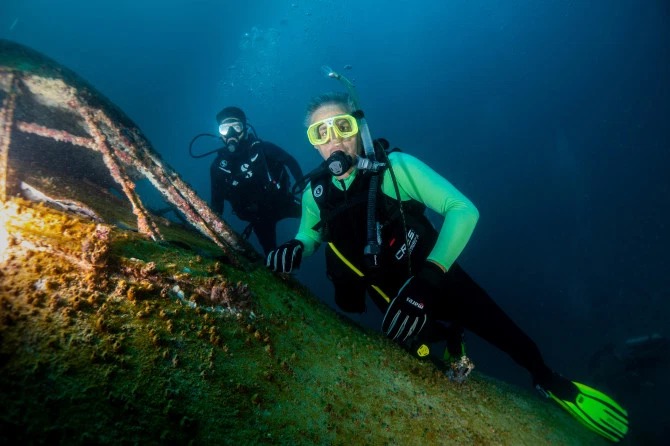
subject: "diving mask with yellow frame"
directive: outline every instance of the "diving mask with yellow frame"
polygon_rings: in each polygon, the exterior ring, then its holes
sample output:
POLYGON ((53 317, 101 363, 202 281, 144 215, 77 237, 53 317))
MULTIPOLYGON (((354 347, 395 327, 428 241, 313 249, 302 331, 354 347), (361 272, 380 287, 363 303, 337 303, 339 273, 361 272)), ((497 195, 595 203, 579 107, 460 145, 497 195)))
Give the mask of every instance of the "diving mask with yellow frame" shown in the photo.
POLYGON ((307 130, 307 135, 311 144, 316 146, 325 144, 330 140, 334 138, 340 138, 345 139, 355 136, 359 131, 356 118, 348 114, 343 114, 327 118, 316 122, 310 125, 307 130))

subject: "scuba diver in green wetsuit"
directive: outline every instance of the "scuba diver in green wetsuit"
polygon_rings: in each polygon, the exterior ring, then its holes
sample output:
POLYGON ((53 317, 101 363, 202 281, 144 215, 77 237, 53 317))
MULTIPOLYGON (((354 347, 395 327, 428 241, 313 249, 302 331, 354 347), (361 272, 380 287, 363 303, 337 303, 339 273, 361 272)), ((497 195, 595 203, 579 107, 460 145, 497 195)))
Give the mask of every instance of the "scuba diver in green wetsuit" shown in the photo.
POLYGON ((302 217, 296 237, 266 255, 266 264, 273 272, 288 273, 300 266, 302 257, 312 255, 322 243, 326 243, 326 273, 334 285, 336 304, 345 312, 364 312, 366 291, 385 315, 381 329, 386 335, 418 356, 426 356, 431 342, 447 340, 446 357, 466 359, 460 339, 463 328, 471 331, 506 353, 517 363, 529 371, 536 387, 543 395, 553 400, 592 430, 614 442, 621 440, 628 430, 627 412, 607 395, 580 383, 572 381, 551 370, 545 363, 537 346, 457 263, 458 257, 467 244, 479 217, 477 207, 448 181, 415 157, 401 152, 386 153, 381 144, 372 143, 365 119, 350 88, 350 94, 332 93, 317 97, 308 105, 307 121, 309 141, 326 161, 311 173, 302 198, 302 217), (435 230, 424 214, 426 206, 445 218, 440 231, 435 230))

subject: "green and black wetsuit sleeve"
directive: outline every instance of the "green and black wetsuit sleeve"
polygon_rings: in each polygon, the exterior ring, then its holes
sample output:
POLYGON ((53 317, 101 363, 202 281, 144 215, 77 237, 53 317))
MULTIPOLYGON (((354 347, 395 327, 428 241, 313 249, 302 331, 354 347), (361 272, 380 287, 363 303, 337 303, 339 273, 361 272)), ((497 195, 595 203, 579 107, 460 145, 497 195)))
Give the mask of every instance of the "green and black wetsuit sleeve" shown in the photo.
MULTIPOLYGON (((444 217, 444 221, 440 229, 438 238, 428 258, 441 265, 447 270, 451 267, 465 247, 476 225, 479 215, 478 211, 472 202, 447 180, 417 158, 402 152, 394 152, 388 156, 398 184, 401 201, 406 201, 412 199, 420 202, 444 217)), ((298 233, 295 238, 301 241, 305 245, 304 255, 311 255, 318 247, 322 241, 320 233, 312 229, 320 220, 320 213, 311 191, 311 187, 307 187, 302 198, 302 215, 298 233)), ((395 200, 396 195, 389 169, 384 172, 384 178, 382 192, 395 200)), ((346 188, 352 182, 356 172, 342 182, 334 180, 335 187, 341 188, 343 183, 346 188)))
POLYGON ((321 233, 313 229, 320 221, 320 211, 313 197, 310 183, 303 193, 301 202, 302 208, 301 218, 298 232, 295 238, 303 243, 304 246, 303 255, 306 256, 312 255, 318 248, 322 241, 321 233))
MULTIPOLYGON (((402 201, 413 199, 424 204, 430 209, 441 215, 444 219, 438 238, 427 259, 442 265, 447 271, 452 266, 467 244, 473 232, 479 217, 479 212, 473 203, 453 185, 426 164, 413 156, 402 152, 394 152, 389 155, 389 159, 393 167, 402 201)), ((389 169, 384 172, 384 180, 382 184, 383 193, 395 199, 396 195, 389 169)))

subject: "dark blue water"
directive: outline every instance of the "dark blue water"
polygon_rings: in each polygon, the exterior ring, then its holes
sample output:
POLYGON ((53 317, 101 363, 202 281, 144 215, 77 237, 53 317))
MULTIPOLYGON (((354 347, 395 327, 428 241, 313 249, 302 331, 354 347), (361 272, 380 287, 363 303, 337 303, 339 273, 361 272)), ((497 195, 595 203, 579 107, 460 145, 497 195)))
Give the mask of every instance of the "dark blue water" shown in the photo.
MULTIPOLYGON (((669 213, 670 103, 670 4, 665 0, 587 1, 306 1, 89 1, 5 0, 0 4, 0 36, 33 47, 76 71, 117 104, 138 124, 167 162, 176 168, 205 198, 209 199, 208 159, 195 160, 188 156, 188 143, 195 134, 216 131, 215 113, 227 104, 243 107, 261 138, 275 142, 293 154, 307 172, 320 160, 304 136, 304 107, 312 95, 342 87, 320 73, 324 63, 355 81, 374 138, 381 136, 432 165, 474 201, 481 213, 480 223, 460 262, 539 344, 549 364, 565 374, 589 383, 589 358, 607 343, 619 345, 632 336, 655 333, 670 337, 669 213)), ((660 431, 649 421, 670 426, 670 416, 641 412, 650 406, 668 409, 667 363, 634 372, 625 378, 634 388, 622 388, 620 379, 602 383, 634 409, 640 431, 660 431)), ((481 371, 527 386, 528 376, 507 358, 471 336, 470 353, 481 371)), ((320 253, 306 261, 298 277, 332 305, 320 253)), ((280 225, 280 240, 292 238, 298 224, 294 219, 280 225)), ((360 322, 375 326, 381 316, 372 310, 360 322)), ((227 215, 239 230, 244 225, 227 215)))

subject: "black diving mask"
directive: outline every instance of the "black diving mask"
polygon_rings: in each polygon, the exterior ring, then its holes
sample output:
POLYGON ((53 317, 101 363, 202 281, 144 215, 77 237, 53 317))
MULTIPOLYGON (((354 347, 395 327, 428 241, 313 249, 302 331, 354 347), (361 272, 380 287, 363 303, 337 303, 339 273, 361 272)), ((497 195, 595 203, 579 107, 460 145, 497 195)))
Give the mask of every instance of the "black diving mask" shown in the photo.
POLYGON ((219 132, 224 143, 229 152, 234 153, 237 149, 242 137, 244 130, 244 125, 238 120, 231 120, 227 123, 225 119, 219 126, 219 132))

